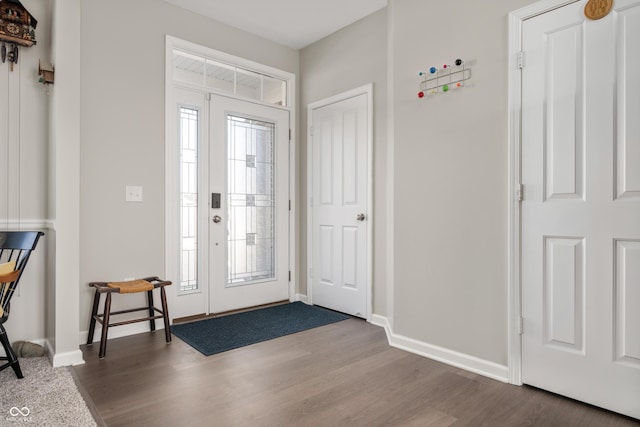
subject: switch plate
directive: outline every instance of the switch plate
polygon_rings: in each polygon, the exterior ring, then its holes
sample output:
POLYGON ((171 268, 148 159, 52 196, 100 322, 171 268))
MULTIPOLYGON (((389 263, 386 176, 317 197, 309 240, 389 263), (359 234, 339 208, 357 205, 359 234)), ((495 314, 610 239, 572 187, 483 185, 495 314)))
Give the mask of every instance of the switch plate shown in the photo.
POLYGON ((128 202, 142 202, 143 200, 143 187, 139 186, 126 186, 126 194, 125 201, 128 202))

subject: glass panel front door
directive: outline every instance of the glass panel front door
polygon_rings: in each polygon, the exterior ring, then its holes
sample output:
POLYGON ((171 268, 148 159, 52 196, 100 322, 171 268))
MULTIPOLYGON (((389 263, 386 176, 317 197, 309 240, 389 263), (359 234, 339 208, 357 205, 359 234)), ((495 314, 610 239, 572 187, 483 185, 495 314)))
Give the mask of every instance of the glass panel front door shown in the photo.
POLYGON ((220 95, 212 95, 210 106, 211 135, 210 146, 209 186, 211 193, 220 193, 220 206, 210 206, 209 237, 209 252, 210 256, 209 277, 212 284, 209 304, 212 312, 216 313, 270 303, 289 299, 289 123, 289 112, 279 108, 231 98, 220 95))

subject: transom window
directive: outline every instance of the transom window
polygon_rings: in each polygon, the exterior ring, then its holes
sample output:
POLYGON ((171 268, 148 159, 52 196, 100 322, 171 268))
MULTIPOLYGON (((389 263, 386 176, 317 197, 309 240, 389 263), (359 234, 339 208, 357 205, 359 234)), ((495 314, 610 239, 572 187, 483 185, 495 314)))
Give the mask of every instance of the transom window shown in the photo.
POLYGON ((199 55, 177 49, 173 49, 173 80, 195 85, 220 92, 225 92, 239 96, 275 105, 286 106, 287 94, 287 82, 282 79, 218 61, 199 55))

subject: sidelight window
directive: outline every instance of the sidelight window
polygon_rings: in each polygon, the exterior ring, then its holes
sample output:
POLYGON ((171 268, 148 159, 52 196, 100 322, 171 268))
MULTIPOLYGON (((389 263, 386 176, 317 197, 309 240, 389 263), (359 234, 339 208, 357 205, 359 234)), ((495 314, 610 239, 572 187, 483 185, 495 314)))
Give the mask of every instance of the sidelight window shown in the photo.
POLYGON ((197 262, 198 210, 198 161, 199 111, 191 108, 179 107, 179 114, 180 186, 180 211, 179 215, 180 231, 180 278, 179 289, 180 293, 198 291, 199 287, 197 280, 197 262))

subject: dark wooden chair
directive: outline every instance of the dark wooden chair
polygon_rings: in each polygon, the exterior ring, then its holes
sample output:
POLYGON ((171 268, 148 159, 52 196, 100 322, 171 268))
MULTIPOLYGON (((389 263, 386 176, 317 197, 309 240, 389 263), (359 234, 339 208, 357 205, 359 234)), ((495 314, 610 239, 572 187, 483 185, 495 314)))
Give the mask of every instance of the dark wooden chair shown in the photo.
POLYGON ((88 284, 95 289, 93 304, 87 341, 87 345, 92 345, 95 331, 96 321, 102 325, 99 355, 100 360, 105 357, 108 331, 109 327, 117 326, 140 322, 149 321, 152 332, 156 330, 155 319, 163 318, 166 342, 171 343, 171 334, 165 286, 172 285, 170 281, 161 280, 157 277, 149 277, 142 279, 124 282, 92 282, 88 284), (113 293, 125 294, 147 292, 147 306, 139 308, 111 312, 111 302, 113 293), (110 316, 128 313, 142 311, 148 312, 148 316, 114 323, 110 323, 110 316), (153 297, 153 289, 160 289, 162 311, 155 307, 153 297), (98 314, 101 294, 106 294, 103 314, 98 314))
POLYGON ((39 239, 44 233, 36 231, 14 231, 10 232, 0 232, 0 340, 5 352, 5 357, 0 357, 0 361, 7 362, 0 366, 0 371, 10 367, 13 369, 18 378, 23 378, 23 376, 18 359, 9 341, 6 331, 3 324, 8 320, 10 312, 10 301, 17 288, 20 279, 32 252, 35 249, 39 239))

